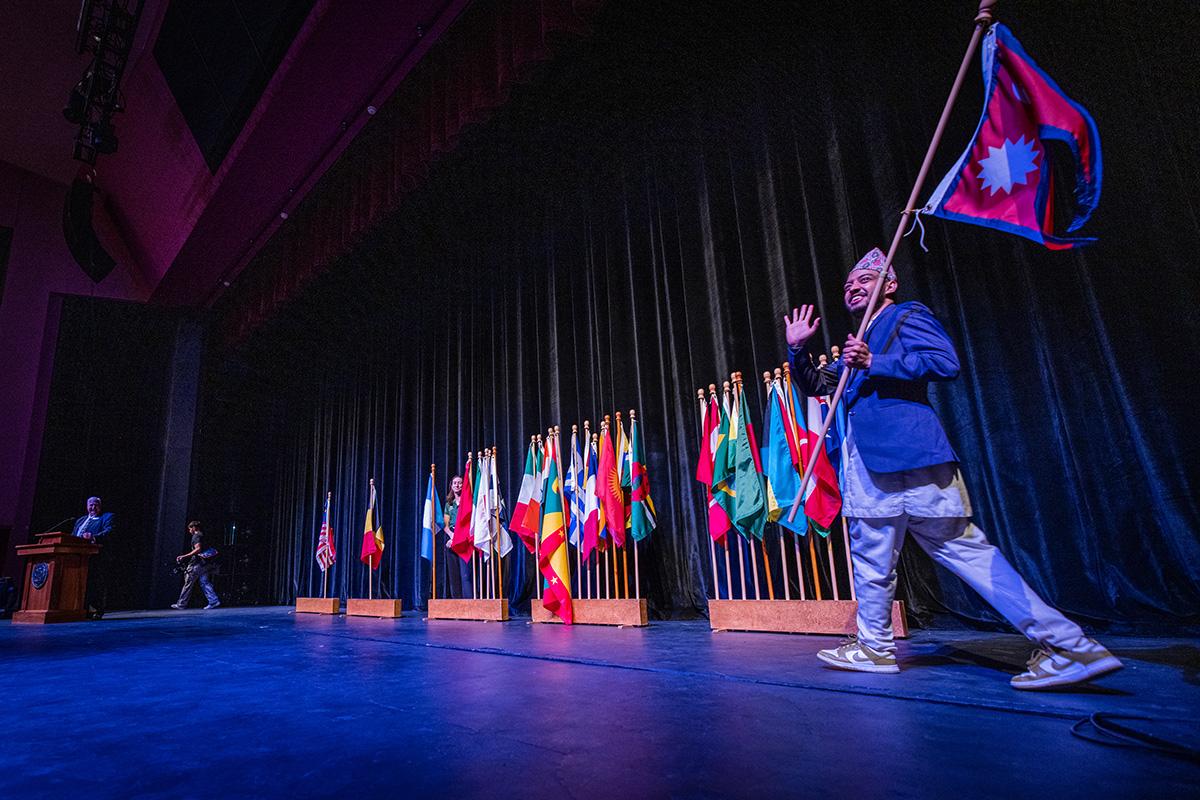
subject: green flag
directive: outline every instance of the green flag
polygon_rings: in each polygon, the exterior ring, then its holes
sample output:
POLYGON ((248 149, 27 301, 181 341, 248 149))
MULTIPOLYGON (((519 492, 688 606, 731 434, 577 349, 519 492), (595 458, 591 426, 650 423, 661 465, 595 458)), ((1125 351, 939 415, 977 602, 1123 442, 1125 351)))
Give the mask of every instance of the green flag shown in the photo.
POLYGON ((730 515, 736 529, 745 537, 763 538, 768 510, 762 476, 757 467, 747 426, 746 409, 740 408, 735 412, 737 427, 736 441, 735 480, 736 492, 734 513, 730 515))

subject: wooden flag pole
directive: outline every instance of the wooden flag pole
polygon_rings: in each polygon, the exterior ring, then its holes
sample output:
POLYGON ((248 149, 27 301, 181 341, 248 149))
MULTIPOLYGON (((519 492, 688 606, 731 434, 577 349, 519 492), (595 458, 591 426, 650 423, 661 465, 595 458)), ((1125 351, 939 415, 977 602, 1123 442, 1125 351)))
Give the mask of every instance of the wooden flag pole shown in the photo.
MULTIPOLYGON (((566 524, 568 519, 566 510, 567 506, 564 489, 561 450, 561 428, 557 424, 554 428, 555 446, 554 450, 559 476, 559 502, 564 511, 563 521, 564 525, 564 547, 568 547, 568 551, 564 558, 564 564, 569 574, 569 548, 567 542, 567 532, 566 524)), ((563 577, 563 585, 570 591, 571 576, 568 574, 563 577)))
POLYGON ((820 582, 820 576, 817 559, 814 537, 816 536, 815 525, 811 525, 808 538, 809 552, 813 574, 814 592, 817 600, 823 600, 823 595, 820 582))
POLYGON ((732 592, 733 584, 732 580, 731 563, 729 541, 729 533, 727 531, 724 544, 724 554, 725 570, 727 585, 727 599, 732 600, 732 592))
MULTIPOLYGON (((708 497, 711 491, 711 487, 706 487, 704 512, 702 516, 705 522, 704 527, 710 547, 710 555, 713 578, 714 599, 719 599, 717 562, 716 555, 716 547, 707 524, 708 514, 708 497)), ((700 414, 701 453, 704 447, 705 427, 708 405, 705 400, 704 391, 701 387, 697 392, 700 414)), ((715 386, 710 386, 711 390, 715 392, 715 386)))
MULTIPOLYGON (((746 413, 744 406, 744 394, 741 372, 733 372, 731 376, 734 386, 734 399, 738 412, 738 421, 739 427, 745 429, 748 437, 749 423, 742 424, 742 415, 746 413)), ((756 600, 761 599, 760 586, 756 551, 749 536, 745 539, 749 544, 749 548, 755 595, 756 600)))
MULTIPOLYGON (((856 593, 854 585, 853 566, 850 549, 846 518, 843 514, 840 516, 843 535, 843 541, 845 549, 845 561, 851 599, 856 601, 856 593)), ((834 363, 840 358, 840 349, 836 344, 831 347, 831 359, 834 363)), ((830 542, 831 552, 831 565, 833 564, 832 557, 832 545, 830 542)), ((844 470, 845 464, 843 459, 842 466, 844 470)), ((834 570, 833 565, 830 570, 834 570)))
MULTIPOLYGON (((856 335, 856 339, 863 340, 885 286, 893 260, 912 214, 917 213, 916 206, 950 116, 982 36, 993 21, 992 10, 999 0, 981 0, 975 20, 975 27, 909 197, 896 228, 878 279, 874 285, 856 335)), ((853 370, 848 368, 842 370, 834 393, 830 400, 828 413, 822 422, 816 441, 823 444, 853 370)), ((793 521, 802 502, 804 491, 812 478, 816 462, 814 457, 807 466, 801 479, 799 493, 788 514, 789 522, 793 521)))
MULTIPOLYGON (((787 572, 788 568, 786 555, 785 536, 784 529, 780 525, 779 530, 779 545, 782 569, 782 579, 785 600, 790 600, 790 590, 787 572)), ((764 370, 763 379, 767 394, 767 414, 771 411, 770 405, 773 399, 772 394, 773 390, 772 377, 770 372, 764 370)), ((776 369, 774 386, 782 390, 781 377, 781 371, 776 369)), ((764 430, 764 433, 773 435, 771 431, 764 430)), ((764 428, 766 428, 766 415, 764 415, 764 428)))
MULTIPOLYGON (((436 527, 431 532, 431 536, 432 540, 431 545, 431 599, 436 599, 437 579, 437 561, 436 557, 437 549, 437 536, 438 530, 436 527)), ((434 494, 436 494, 436 464, 431 464, 431 484, 434 488, 434 494)), ((436 525, 436 520, 431 520, 432 524, 436 525)))
MULTIPOLYGON (((620 548, 624 583, 624 599, 629 599, 628 548, 628 541, 620 548)), ((624 428, 622 421, 622 416, 620 411, 616 411, 615 414, 617 425, 617 429, 622 433, 622 438, 625 439, 624 428)), ((624 522, 629 523, 629 518, 631 498, 623 498, 623 504, 626 517, 624 522)), ((626 524, 626 535, 628 540, 630 533, 630 526, 626 524)), ((622 454, 617 454, 618 462, 623 458, 622 454)), ((632 490, 632 474, 631 477, 631 492, 632 490)), ((628 446, 628 441, 626 438, 626 443, 628 446)), ((617 471, 620 472, 620 466, 617 471)))
POLYGON ((847 568, 849 579, 850 596, 852 600, 856 600, 856 593, 853 569, 853 564, 851 556, 850 543, 846 517, 842 515, 841 519, 845 549, 847 568))
MULTIPOLYGON (((540 569, 540 552, 541 524, 539 518, 535 532, 535 567, 534 571, 535 581, 535 598, 541 600, 542 580, 540 569)), ((544 456, 543 447, 543 442, 541 434, 536 434, 536 443, 537 451, 544 456)), ((542 502, 543 508, 545 499, 543 491, 542 502)), ((539 474, 538 478, 539 482, 541 478, 539 474)))
MULTIPOLYGON (((802 459, 801 438, 793 394, 790 369, 790 363, 785 361, 781 367, 784 379, 786 422, 792 430, 798 451, 798 457, 802 459)), ((803 560, 799 543, 801 534, 793 530, 793 547, 797 570, 798 586, 801 601, 807 600, 803 564, 803 560)))
MULTIPOLYGON (((640 601, 640 575, 638 557, 638 543, 632 534, 632 529, 630 529, 630 535, 634 557, 634 598, 640 601)), ((636 419, 636 413, 635 409, 630 409, 630 436, 632 436, 632 432, 636 419)), ((633 477, 632 473, 633 467, 631 459, 631 494, 632 488, 633 477)), ((630 440, 630 446, 632 449, 632 440, 630 440)), ((649 502, 647 493, 647 503, 649 502)))
MULTIPOLYGON (((741 592, 741 599, 748 599, 746 590, 745 567, 744 540, 738 539, 738 546, 739 573, 741 592)), ((736 414, 737 408, 730 399, 732 396, 731 381, 723 381, 723 390, 726 400, 730 402, 730 407, 736 414)), ((731 529, 736 531, 736 527, 731 529)), ((727 534, 727 543, 729 538, 727 534)))
MULTIPOLYGON (((322 598, 327 598, 328 569, 322 569, 322 598)), ((332 525, 327 525, 326 536, 332 541, 332 525)), ((331 504, 332 492, 327 492, 327 508, 331 508, 331 504)))
MULTIPOLYGON (((577 597, 583 597, 583 585, 584 579, 582 563, 582 547, 584 520, 580 518, 577 522, 577 541, 575 545, 575 550, 577 566, 577 597)), ((572 438, 573 448, 571 456, 572 471, 574 474, 575 464, 574 457, 575 451, 574 444, 577 440, 578 424, 572 424, 572 438)), ((579 485, 581 476, 575 473, 573 482, 575 486, 575 498, 579 497, 584 488, 579 485)), ((574 521, 576 516, 575 512, 578 508, 577 504, 573 501, 575 507, 571 509, 571 517, 574 521)))

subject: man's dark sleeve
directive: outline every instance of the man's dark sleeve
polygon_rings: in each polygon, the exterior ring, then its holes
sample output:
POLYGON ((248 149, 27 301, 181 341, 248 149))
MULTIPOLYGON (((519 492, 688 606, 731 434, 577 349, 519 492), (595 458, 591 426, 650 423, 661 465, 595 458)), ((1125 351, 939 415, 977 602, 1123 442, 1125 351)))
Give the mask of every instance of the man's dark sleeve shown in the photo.
POLYGON ((112 531, 114 526, 113 521, 113 515, 110 513, 106 513, 101 516, 101 530, 92 537, 102 543, 106 541, 107 537, 112 531))
POLYGON ((902 348, 895 348, 900 352, 873 353, 871 366, 868 371, 869 376, 916 381, 941 381, 954 379, 958 375, 960 367, 958 357, 946 331, 934 316, 926 309, 919 307, 905 317, 899 331, 902 348))
MULTIPOLYGON (((836 386, 836 379, 830 380, 829 375, 816 367, 813 363, 809 354, 805 348, 795 349, 789 347, 788 357, 793 383, 802 392, 807 396, 821 396, 830 394, 836 386)), ((836 364, 840 367, 840 361, 836 364)))

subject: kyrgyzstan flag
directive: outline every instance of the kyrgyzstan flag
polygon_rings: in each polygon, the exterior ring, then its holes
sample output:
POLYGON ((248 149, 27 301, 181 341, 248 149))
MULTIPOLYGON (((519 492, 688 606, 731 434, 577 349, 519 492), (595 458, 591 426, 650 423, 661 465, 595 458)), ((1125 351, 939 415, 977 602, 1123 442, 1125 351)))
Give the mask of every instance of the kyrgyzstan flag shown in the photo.
POLYGON ((624 493, 612 438, 606 426, 601 432, 597 487, 597 494, 604 513, 604 518, 607 529, 616 547, 625 547, 625 508, 624 493))
POLYGON ((458 555, 465 562, 470 562, 474 548, 474 539, 472 526, 473 514, 473 465, 472 456, 469 452, 463 472, 463 486, 460 494, 458 510, 456 515, 454 531, 450 543, 450 549, 458 555))
POLYGON ((971 143, 942 181, 920 213, 984 226, 1023 236, 1052 249, 1065 249, 1092 242, 1093 238, 1055 236, 1053 171, 1048 143, 1056 141, 1063 144, 1058 154, 1072 162, 1074 177, 1074 212, 1066 232, 1072 232, 1082 227, 1100 202, 1102 163, 1099 137, 1095 122, 1085 108, 1068 97, 1024 50, 1006 26, 994 24, 984 38, 982 61, 985 90, 984 110, 971 143))

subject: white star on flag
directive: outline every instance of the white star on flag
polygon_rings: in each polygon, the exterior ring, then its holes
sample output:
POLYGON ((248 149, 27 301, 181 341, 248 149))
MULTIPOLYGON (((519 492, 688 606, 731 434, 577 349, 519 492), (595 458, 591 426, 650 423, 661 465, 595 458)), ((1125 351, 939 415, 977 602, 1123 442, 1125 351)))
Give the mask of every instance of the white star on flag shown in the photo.
POLYGON ((998 148, 988 146, 989 156, 979 160, 980 171, 978 177, 982 179, 982 189, 990 189, 990 195, 994 196, 999 189, 1010 195, 1015 184, 1027 185, 1028 173, 1038 171, 1036 160, 1041 153, 1022 135, 1018 141, 1007 140, 998 148))

